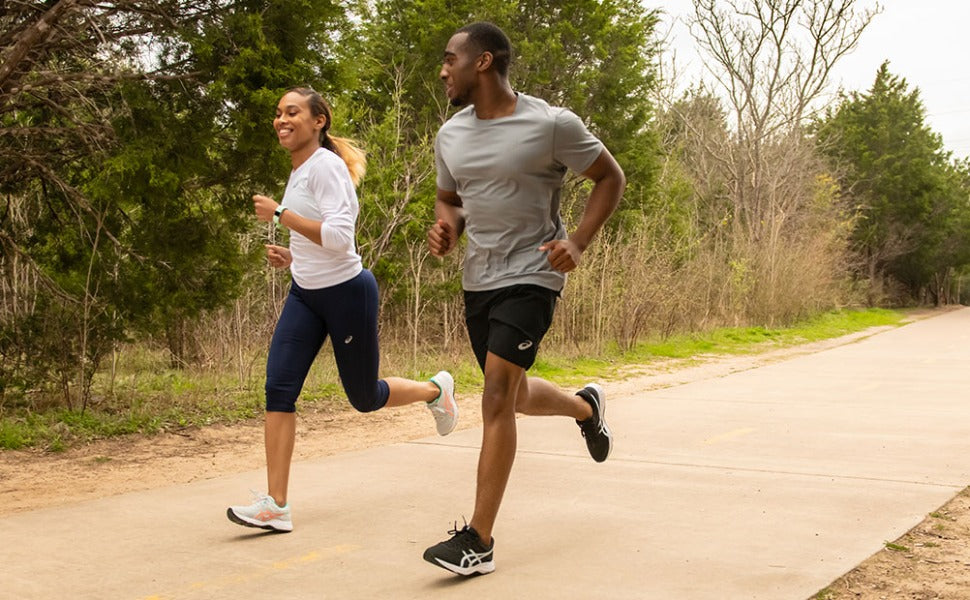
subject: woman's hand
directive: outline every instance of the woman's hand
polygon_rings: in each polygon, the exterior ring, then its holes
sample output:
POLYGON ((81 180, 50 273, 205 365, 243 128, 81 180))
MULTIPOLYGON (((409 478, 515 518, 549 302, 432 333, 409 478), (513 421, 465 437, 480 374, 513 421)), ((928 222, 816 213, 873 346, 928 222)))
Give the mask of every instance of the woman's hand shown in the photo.
POLYGON ((279 246, 267 244, 265 246, 267 250, 267 256, 269 264, 275 268, 288 268, 292 262, 292 256, 291 251, 287 248, 279 246))
POLYGON ((275 210, 280 205, 271 198, 257 194, 252 197, 253 202, 256 215, 259 220, 266 222, 272 222, 275 210))

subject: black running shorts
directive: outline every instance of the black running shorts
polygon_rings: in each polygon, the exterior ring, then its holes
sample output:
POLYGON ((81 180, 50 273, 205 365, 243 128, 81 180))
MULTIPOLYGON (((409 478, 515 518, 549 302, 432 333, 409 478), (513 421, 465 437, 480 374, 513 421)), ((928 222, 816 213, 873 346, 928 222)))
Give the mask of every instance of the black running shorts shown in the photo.
POLYGON ((539 344, 550 327, 559 292, 536 285, 514 285, 509 287, 486 291, 465 291, 465 320, 473 350, 480 366, 484 372, 486 356, 490 352, 525 369, 531 368, 535 360, 539 344))

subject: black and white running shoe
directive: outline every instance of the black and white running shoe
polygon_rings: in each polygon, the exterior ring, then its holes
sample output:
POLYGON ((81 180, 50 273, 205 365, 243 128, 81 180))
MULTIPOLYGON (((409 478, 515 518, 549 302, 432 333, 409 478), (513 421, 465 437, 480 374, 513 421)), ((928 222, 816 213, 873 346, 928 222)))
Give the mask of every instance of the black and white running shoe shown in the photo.
POLYGON ((451 538, 428 548, 423 556, 426 561, 460 575, 466 576, 491 573, 495 570, 495 566, 493 556, 494 538, 491 545, 486 546, 476 531, 466 524, 462 529, 458 530, 456 524, 454 529, 450 530, 451 538))
POLYGON ((592 406, 592 416, 584 421, 577 421, 591 457, 597 462, 604 462, 608 457, 612 448, 612 435, 605 421, 605 393, 599 384, 591 383, 576 393, 592 406))

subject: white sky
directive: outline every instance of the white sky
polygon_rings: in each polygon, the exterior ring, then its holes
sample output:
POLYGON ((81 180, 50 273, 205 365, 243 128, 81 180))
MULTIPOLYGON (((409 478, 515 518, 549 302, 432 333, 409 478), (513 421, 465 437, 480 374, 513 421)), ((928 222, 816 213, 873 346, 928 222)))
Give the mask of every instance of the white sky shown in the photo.
MULTIPOLYGON (((906 79, 910 89, 918 88, 926 111, 928 126, 943 137, 944 147, 958 157, 970 157, 970 0, 881 0, 882 11, 863 33, 857 48, 837 65, 832 83, 833 96, 840 85, 848 91, 867 91, 871 86, 880 63, 888 59, 891 73, 906 79)), ((646 7, 658 7, 666 14, 658 31, 663 32, 670 30, 670 51, 676 52, 678 70, 687 78, 695 79, 704 71, 685 21, 693 12, 691 0, 643 0, 646 7)), ((873 7, 877 0, 858 0, 857 7, 873 7)))

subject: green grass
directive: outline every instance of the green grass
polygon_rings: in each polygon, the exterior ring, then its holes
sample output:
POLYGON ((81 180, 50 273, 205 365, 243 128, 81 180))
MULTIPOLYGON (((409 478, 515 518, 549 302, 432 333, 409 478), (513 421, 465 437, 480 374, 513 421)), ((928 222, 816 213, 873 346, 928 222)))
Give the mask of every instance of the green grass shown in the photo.
POLYGON ((96 406, 83 411, 60 408, 40 412, 26 411, 16 411, 13 416, 5 414, 0 421, 0 448, 17 449, 28 447, 40 447, 52 451, 60 451, 76 443, 128 434, 154 434, 166 429, 206 425, 218 422, 231 422, 254 417, 261 413, 261 406, 252 401, 220 403, 199 399, 197 403, 155 404, 148 402, 137 402, 128 411, 117 411, 110 407, 96 406))
POLYGON ((879 326, 899 326, 906 317, 902 312, 882 309, 846 310, 827 312, 788 327, 749 327, 721 328, 701 333, 675 335, 661 340, 648 340, 625 352, 615 347, 609 348, 596 358, 586 357, 573 358, 561 356, 541 357, 530 373, 553 380, 562 385, 576 385, 594 378, 614 378, 622 368, 653 363, 670 359, 686 360, 715 355, 739 355, 759 353, 842 336, 879 326))
MULTIPOLYGON (((53 400, 46 407, 35 399, 6 397, 0 408, 0 449, 40 448, 58 452, 77 443, 126 434, 150 435, 166 430, 242 421, 260 416, 263 410, 262 358, 255 357, 252 376, 216 371, 171 370, 158 367, 166 361, 164 353, 135 347, 122 356, 112 381, 105 372, 97 374, 92 389, 92 400, 84 411, 66 409, 53 400)), ((747 327, 718 329, 703 333, 679 335, 660 340, 647 340, 627 352, 611 346, 595 357, 566 355, 547 344, 530 374, 549 379, 569 389, 592 379, 617 379, 638 365, 659 364, 674 358, 677 364, 714 355, 752 354, 835 337, 875 327, 899 325, 906 316, 899 312, 879 309, 838 311, 823 314, 790 327, 747 327)), ((458 392, 463 395, 479 395, 483 387, 483 375, 467 350, 458 356, 420 356, 417 370, 401 366, 402 358, 389 355, 381 371, 424 380, 432 376, 444 362, 459 383, 458 392)), ((331 360, 321 360, 313 367, 300 400, 299 409, 317 411, 349 410, 331 360)))
POLYGON ((904 315, 896 311, 880 309, 848 310, 827 312, 789 327, 768 328, 764 327, 721 328, 709 332, 674 336, 662 341, 646 342, 639 345, 623 357, 630 363, 657 357, 676 358, 686 358, 704 354, 744 354, 817 341, 836 337, 878 326, 896 326, 903 321, 904 315))
POLYGON ((910 549, 908 547, 897 544, 890 542, 886 542, 885 547, 889 550, 899 552, 910 552, 910 549))

